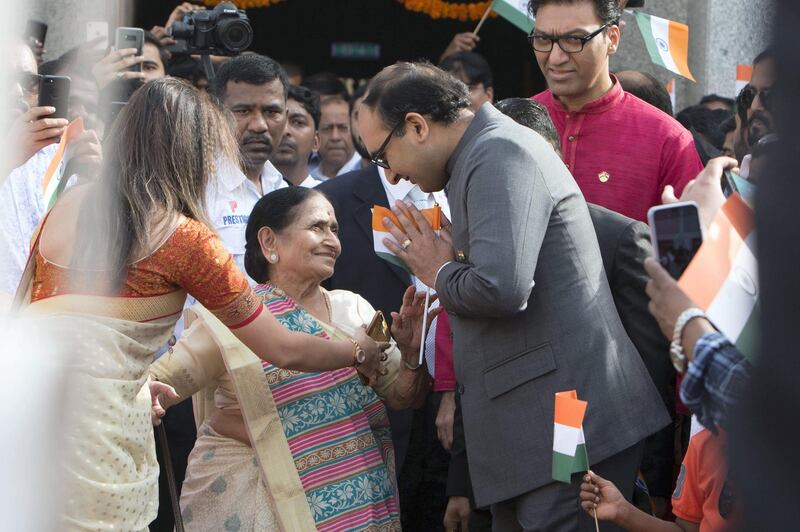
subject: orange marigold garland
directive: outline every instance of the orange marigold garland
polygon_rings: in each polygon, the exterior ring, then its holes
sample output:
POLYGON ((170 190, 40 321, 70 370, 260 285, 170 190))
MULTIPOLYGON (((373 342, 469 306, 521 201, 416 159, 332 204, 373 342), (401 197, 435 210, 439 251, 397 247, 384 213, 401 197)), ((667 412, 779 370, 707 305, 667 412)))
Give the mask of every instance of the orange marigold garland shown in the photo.
MULTIPOLYGON (((492 3, 492 1, 483 1, 467 3, 463 2, 450 2, 439 0, 398 0, 409 10, 426 14, 434 19, 455 19, 465 22, 470 20, 475 21, 480 20, 486 11, 492 3)), ((498 16, 493 11, 490 16, 498 16)))
MULTIPOLYGON (((455 19, 463 22, 480 20, 491 4, 492 0, 472 2, 451 2, 440 0, 397 0, 408 10, 425 14, 434 19, 455 19)), ((266 7, 284 2, 286 0, 201 0, 207 5, 213 6, 225 1, 232 1, 238 8, 243 9, 266 7)), ((496 13, 492 12, 490 16, 495 17, 496 13)))

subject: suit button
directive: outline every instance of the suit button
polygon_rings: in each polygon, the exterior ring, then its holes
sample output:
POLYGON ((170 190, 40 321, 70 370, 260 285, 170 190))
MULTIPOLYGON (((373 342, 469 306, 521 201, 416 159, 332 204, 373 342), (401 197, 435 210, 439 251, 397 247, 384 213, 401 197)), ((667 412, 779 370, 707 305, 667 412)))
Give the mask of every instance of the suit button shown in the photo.
POLYGON ((464 388, 463 384, 459 383, 457 385, 457 391, 459 395, 463 395, 464 393, 464 388))

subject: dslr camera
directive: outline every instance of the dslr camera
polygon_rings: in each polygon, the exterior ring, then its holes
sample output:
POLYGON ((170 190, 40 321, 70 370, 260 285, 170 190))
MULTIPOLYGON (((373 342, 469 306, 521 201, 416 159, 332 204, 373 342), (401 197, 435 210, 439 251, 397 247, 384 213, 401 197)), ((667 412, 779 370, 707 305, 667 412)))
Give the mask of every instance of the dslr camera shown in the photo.
POLYGON ((253 32, 248 18, 244 10, 239 10, 233 3, 225 2, 219 4, 212 9, 193 11, 185 15, 182 21, 174 23, 167 32, 178 42, 174 47, 170 47, 171 52, 177 54, 222 55, 235 55, 247 49, 253 40, 253 32))

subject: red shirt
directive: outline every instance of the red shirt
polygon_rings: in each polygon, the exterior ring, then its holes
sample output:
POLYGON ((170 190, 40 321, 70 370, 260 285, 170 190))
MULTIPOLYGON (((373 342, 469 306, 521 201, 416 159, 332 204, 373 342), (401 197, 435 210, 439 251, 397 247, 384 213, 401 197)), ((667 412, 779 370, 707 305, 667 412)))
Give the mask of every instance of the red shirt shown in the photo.
POLYGON ((647 212, 650 207, 661 204, 661 193, 666 185, 673 185, 678 197, 688 181, 695 178, 702 169, 702 164, 695 147, 692 134, 673 118, 629 93, 624 92, 617 80, 613 78, 614 84, 611 90, 599 99, 587 104, 578 112, 569 112, 549 89, 532 97, 547 108, 561 138, 563 158, 588 202, 597 204, 635 219, 646 222, 647 212))

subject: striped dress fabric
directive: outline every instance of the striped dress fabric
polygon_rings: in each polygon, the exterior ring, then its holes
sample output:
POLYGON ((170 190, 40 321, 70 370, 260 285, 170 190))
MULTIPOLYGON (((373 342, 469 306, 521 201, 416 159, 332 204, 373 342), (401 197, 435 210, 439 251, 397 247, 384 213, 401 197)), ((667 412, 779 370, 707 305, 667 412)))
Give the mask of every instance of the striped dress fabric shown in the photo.
MULTIPOLYGON (((399 509, 394 482, 394 455, 386 409, 372 388, 362 385, 354 367, 319 373, 305 373, 278 368, 265 362, 263 366, 308 503, 319 531, 400 531, 399 509)), ((280 291, 269 285, 260 285, 255 288, 270 311, 287 329, 326 338, 330 338, 317 320, 280 291)))

